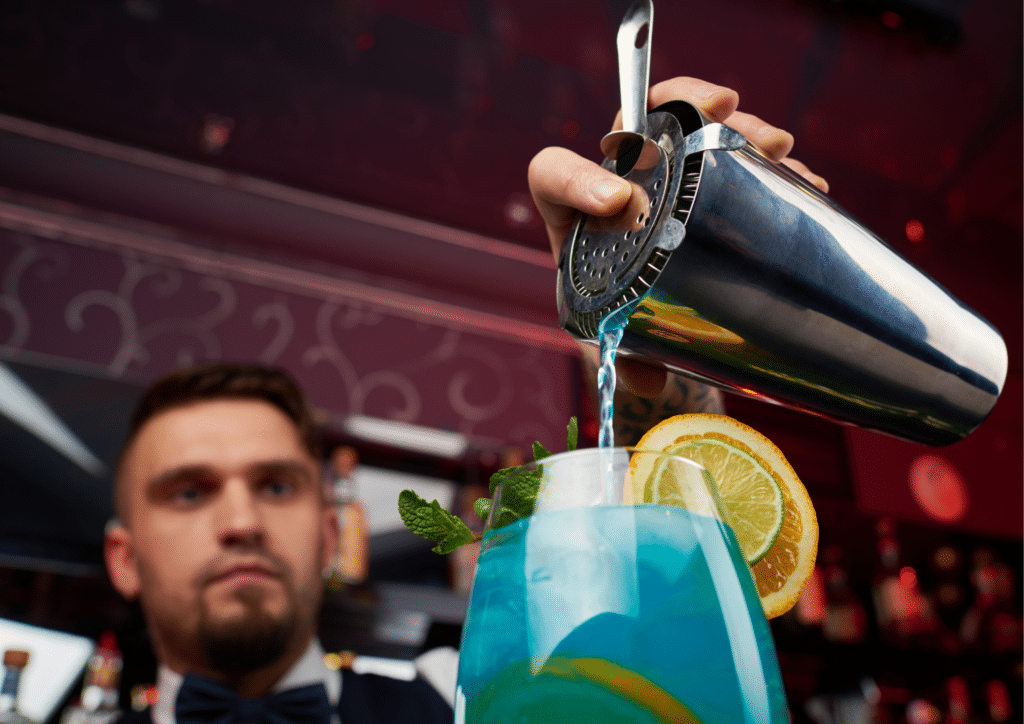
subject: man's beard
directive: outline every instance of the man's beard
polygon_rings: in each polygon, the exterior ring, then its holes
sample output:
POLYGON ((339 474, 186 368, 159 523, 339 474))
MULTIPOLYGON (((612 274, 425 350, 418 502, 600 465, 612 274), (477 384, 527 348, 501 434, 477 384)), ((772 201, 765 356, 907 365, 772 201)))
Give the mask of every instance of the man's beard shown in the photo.
POLYGON ((229 621, 211 621, 205 606, 199 624, 199 639, 209 665, 211 669, 228 676, 244 674, 271 665, 284 655, 297 626, 295 606, 291 604, 280 618, 275 618, 265 611, 263 604, 263 591, 251 589, 241 589, 235 592, 245 609, 244 614, 229 621))

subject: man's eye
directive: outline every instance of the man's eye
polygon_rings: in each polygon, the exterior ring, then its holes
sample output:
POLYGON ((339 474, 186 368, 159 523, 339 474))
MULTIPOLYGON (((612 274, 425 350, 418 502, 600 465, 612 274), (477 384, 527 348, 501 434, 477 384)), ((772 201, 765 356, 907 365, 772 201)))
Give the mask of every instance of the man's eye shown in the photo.
POLYGON ((184 486, 175 491, 173 497, 175 501, 184 504, 193 504, 202 500, 205 494, 205 490, 200 485, 184 486))
POLYGON ((265 493, 271 497, 278 498, 286 497, 294 493, 296 489, 295 485, 291 480, 280 478, 270 478, 263 481, 262 488, 265 493))

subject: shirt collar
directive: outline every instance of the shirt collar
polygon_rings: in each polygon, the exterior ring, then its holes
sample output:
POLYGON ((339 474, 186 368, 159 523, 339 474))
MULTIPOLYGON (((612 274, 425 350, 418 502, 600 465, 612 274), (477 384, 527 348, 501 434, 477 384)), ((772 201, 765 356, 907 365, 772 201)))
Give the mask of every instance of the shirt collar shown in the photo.
MULTIPOLYGON (((342 679, 339 673, 328 668, 324 661, 324 651, 319 641, 314 639, 303 654, 276 684, 271 689, 272 693, 308 684, 323 683, 332 706, 336 708, 341 698, 342 679)), ((158 701, 151 710, 151 717, 153 724, 176 724, 175 713, 175 701, 184 677, 161 663, 158 669, 157 676, 158 701)))

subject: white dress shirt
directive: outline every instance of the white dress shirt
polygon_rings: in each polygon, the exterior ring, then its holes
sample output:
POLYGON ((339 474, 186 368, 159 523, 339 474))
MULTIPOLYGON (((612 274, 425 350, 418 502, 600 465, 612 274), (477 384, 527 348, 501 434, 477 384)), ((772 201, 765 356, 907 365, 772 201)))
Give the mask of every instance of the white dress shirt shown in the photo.
MULTIPOLYGON (((316 683, 323 683, 333 710, 336 712, 341 695, 342 681, 341 673, 328 668, 324 661, 324 651, 319 641, 314 639, 304 653, 277 683, 271 688, 271 693, 316 683)), ((154 724, 176 724, 175 711, 175 702, 184 677, 161 664, 158 669, 157 677, 158 701, 151 709, 151 718, 154 724)), ((336 713, 332 715, 332 724, 339 724, 339 719, 336 713)))

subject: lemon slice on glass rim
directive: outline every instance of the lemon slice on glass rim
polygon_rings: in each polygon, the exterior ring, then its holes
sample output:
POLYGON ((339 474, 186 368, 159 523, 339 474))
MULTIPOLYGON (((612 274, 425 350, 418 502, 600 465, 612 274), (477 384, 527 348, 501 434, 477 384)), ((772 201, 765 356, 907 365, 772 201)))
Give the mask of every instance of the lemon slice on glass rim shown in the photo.
MULTIPOLYGON (((745 424, 724 415, 689 414, 668 418, 649 430, 634 447, 638 450, 663 451, 691 459, 703 465, 715 481, 725 508, 726 521, 733 529, 745 559, 750 566, 767 618, 777 617, 792 608, 809 582, 816 560, 818 529, 815 512, 805 488, 779 449, 765 437, 745 424)), ((680 481, 671 473, 673 467, 644 456, 634 456, 630 466, 631 480, 624 493, 627 503, 681 504, 680 481)))

